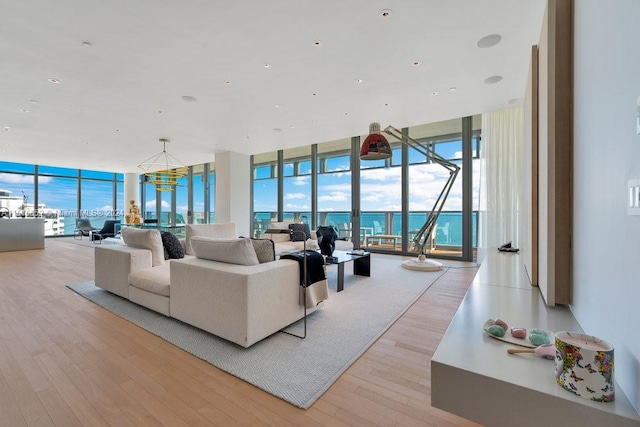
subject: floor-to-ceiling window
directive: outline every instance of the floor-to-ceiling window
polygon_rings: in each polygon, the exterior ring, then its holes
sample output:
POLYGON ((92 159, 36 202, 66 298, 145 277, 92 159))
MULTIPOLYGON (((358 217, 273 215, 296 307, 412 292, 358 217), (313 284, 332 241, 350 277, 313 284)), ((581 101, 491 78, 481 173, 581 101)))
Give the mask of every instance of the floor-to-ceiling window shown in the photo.
POLYGON ((316 225, 333 225, 338 231, 339 237, 346 237, 350 234, 351 224, 351 188, 352 184, 351 175, 351 138, 317 144, 317 160, 316 164, 317 178, 317 206, 316 225))
POLYGON ((103 225, 106 219, 122 219, 122 214, 116 211, 114 192, 114 173, 82 170, 80 184, 80 217, 89 218, 94 227, 99 228, 103 225))
POLYGON ((0 162, 0 216, 8 218, 17 218, 32 215, 34 210, 33 204, 35 200, 35 166, 33 165, 5 162, 0 162))
POLYGON ((388 137, 392 150, 392 157, 384 160, 365 161, 351 158, 357 139, 364 140, 365 136, 311 145, 304 155, 295 155, 291 149, 252 156, 254 230, 258 231, 279 217, 285 220, 304 220, 309 205, 314 225, 334 225, 341 237, 353 240, 373 251, 413 254, 416 248, 412 243, 417 237, 435 206, 442 209, 428 237, 421 239, 426 251, 433 256, 470 259, 473 250, 463 251, 463 247, 475 247, 478 202, 477 155, 480 142, 480 117, 470 119, 462 118, 399 130, 460 168, 444 203, 436 204, 450 175, 449 170, 431 159, 428 154, 403 145, 399 140, 388 137), (471 187, 464 186, 465 178, 462 152, 471 152, 464 161, 470 163, 471 187), (304 161, 308 152, 316 167, 307 181, 304 161), (463 241, 464 218, 472 218, 472 229, 467 243, 463 241), (470 200, 473 211, 463 214, 466 210, 464 200, 470 200), (359 173, 352 174, 351 167, 354 161, 360 168, 359 173), (354 232, 352 219, 358 219, 359 229, 354 232), (471 132, 465 134, 465 123, 472 123, 471 132), (283 176, 279 181, 278 172, 280 166, 283 176), (309 200, 305 204, 291 202, 309 200))
MULTIPOLYGON (((51 219, 58 215, 65 219, 63 225, 58 220, 58 227, 62 227, 64 235, 72 235, 75 228, 75 221, 80 207, 78 195, 79 187, 79 170, 47 166, 38 166, 36 183, 37 187, 37 208, 39 213, 46 218, 51 219)), ((45 221, 45 229, 48 227, 45 221)))
POLYGON ((253 222, 252 229, 255 236, 268 229, 270 222, 278 220, 278 189, 277 166, 277 152, 272 152, 253 156, 253 187, 252 191, 253 195, 253 222))
POLYGON ((195 165, 192 169, 192 195, 193 199, 192 204, 191 223, 197 224, 201 224, 205 223, 205 214, 208 210, 208 206, 206 206, 205 195, 207 179, 205 173, 205 164, 201 165, 195 165))
POLYGON ((209 169, 209 179, 207 184, 209 189, 208 202, 208 206, 207 210, 209 219, 209 223, 215 223, 215 182, 216 184, 214 164, 213 162, 208 165, 209 169))
POLYGON ((283 220, 299 222, 311 224, 311 146, 304 146, 299 148, 283 150, 283 220))
POLYGON ((446 251, 448 255, 462 256, 462 207, 463 193, 462 189, 463 171, 461 167, 462 155, 462 119, 455 119, 409 128, 409 136, 445 161, 459 167, 455 180, 449 183, 452 174, 446 166, 422 155, 413 154, 414 150, 409 150, 409 240, 417 239, 427 253, 437 251, 441 254, 446 251), (420 235, 430 215, 438 215, 434 225, 425 230, 429 233, 420 235))

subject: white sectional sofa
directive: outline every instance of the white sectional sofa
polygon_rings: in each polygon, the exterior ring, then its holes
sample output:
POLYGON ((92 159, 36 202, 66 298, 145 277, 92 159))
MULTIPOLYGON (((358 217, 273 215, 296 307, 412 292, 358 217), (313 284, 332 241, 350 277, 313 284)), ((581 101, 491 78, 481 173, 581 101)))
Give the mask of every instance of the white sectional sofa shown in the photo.
MULTIPOLYGON (((292 241, 289 233, 267 233, 266 231, 273 230, 289 230, 289 225, 293 222, 270 222, 268 230, 266 230, 261 234, 261 238, 269 239, 274 242, 275 250, 277 256, 292 250, 302 250, 305 242, 303 241, 292 241)), ((344 240, 335 240, 335 250, 351 251, 354 247, 352 242, 344 240)), ((317 235, 315 230, 310 230, 310 238, 306 242, 307 249, 314 250, 318 248, 318 242, 317 235)))
MULTIPOLYGON (((278 260, 260 263, 250 239, 237 239, 235 223, 222 224, 188 225, 184 242, 186 258, 165 260, 159 230, 143 230, 126 227, 122 229, 124 245, 103 245, 95 247, 95 282, 97 286, 150 309, 200 328, 244 347, 248 347, 303 317, 305 312, 300 290, 300 272, 298 262, 291 260, 278 260)), ((316 296, 307 312, 317 309, 316 303, 328 297, 326 280, 312 285, 316 296)))

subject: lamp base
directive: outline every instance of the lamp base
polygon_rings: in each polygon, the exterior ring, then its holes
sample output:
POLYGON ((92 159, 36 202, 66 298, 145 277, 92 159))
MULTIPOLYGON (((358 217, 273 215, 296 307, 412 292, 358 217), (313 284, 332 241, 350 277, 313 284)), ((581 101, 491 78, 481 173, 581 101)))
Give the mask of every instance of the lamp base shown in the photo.
POLYGON ((402 267, 410 270, 423 271, 439 271, 443 269, 443 264, 437 261, 429 259, 423 259, 425 260, 417 258, 413 259, 407 260, 402 263, 402 267))

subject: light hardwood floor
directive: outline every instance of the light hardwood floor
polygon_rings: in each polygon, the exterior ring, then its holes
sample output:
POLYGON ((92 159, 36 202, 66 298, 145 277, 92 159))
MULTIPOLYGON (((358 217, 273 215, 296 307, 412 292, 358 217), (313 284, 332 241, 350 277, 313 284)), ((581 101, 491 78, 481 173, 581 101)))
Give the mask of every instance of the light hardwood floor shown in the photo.
POLYGON ((475 424, 430 406, 430 359, 476 272, 475 268, 451 269, 434 284, 374 345, 342 375, 324 395, 308 410, 299 409, 232 376, 133 325, 70 291, 65 285, 93 279, 93 243, 67 238, 46 239, 46 250, 0 253, 0 426, 47 425, 65 426, 134 425, 199 426, 269 425, 282 426, 471 426, 475 424))

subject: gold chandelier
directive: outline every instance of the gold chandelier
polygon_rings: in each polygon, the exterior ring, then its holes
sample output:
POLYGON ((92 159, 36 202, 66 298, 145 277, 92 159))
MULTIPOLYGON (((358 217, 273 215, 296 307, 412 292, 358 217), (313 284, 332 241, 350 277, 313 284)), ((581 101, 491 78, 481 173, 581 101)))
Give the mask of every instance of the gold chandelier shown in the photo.
POLYGON ((173 191, 174 186, 178 184, 178 180, 188 174, 188 167, 185 166, 174 157, 166 151, 166 144, 171 141, 163 138, 159 141, 163 143, 163 151, 137 165, 143 172, 144 176, 147 177, 146 182, 156 185, 157 191, 173 191))

